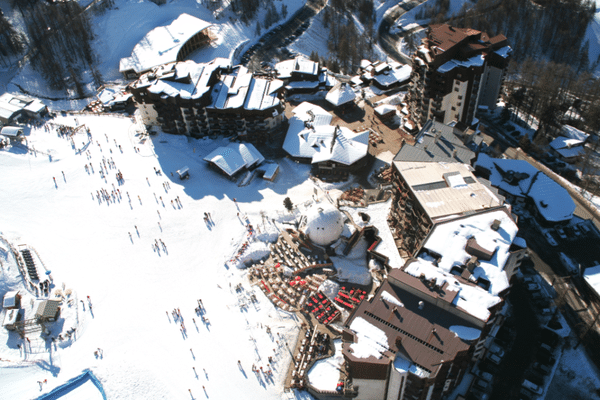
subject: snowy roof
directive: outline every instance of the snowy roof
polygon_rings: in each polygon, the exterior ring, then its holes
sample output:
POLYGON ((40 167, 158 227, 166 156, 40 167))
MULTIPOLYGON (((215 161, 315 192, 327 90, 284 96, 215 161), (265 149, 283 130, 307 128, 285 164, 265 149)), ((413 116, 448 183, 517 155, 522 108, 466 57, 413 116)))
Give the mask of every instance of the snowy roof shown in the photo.
POLYGON ((583 145, 584 141, 577 139, 573 139, 560 136, 553 140, 550 144, 551 148, 552 148, 564 158, 567 159, 583 155, 585 151, 583 145))
POLYGON ((571 219, 576 205, 567 191, 552 179, 524 160, 502 159, 492 158, 481 152, 474 166, 484 168, 490 172, 489 179, 492 185, 501 189, 515 196, 532 198, 539 213, 546 221, 553 222, 567 221, 571 219))
POLYGON ((3 326, 9 326, 13 325, 17 321, 19 314, 20 309, 10 309, 12 310, 7 310, 3 322, 3 326))
MULTIPOLYGON (((363 302, 347 323, 348 328, 356 334, 356 340, 344 348, 346 357, 350 362, 371 363, 375 365, 392 362, 395 369, 400 372, 409 372, 415 375, 432 378, 439 370, 438 366, 445 361, 451 361, 457 353, 468 350, 471 339, 460 338, 448 328, 461 326, 463 330, 478 328, 482 323, 476 324, 465 318, 466 314, 451 313, 434 302, 429 302, 423 307, 423 297, 408 284, 393 277, 383 282, 372 300, 363 302)), ((400 274, 408 281, 417 281, 419 280, 399 270, 394 270, 393 276, 400 274)), ((361 369, 360 375, 368 375, 367 368, 361 369)), ((371 371, 370 379, 377 379, 371 371)))
POLYGON ((392 69, 376 75, 374 76, 374 80, 378 83, 383 86, 389 86, 394 84, 398 82, 403 82, 409 79, 413 68, 409 65, 401 65, 399 64, 392 69))
POLYGON ((348 165, 352 164, 366 156, 368 151, 368 131, 356 134, 345 127, 337 127, 329 125, 333 117, 319 106, 304 102, 299 105, 293 112, 294 116, 289 121, 289 126, 283 146, 284 150, 294 157, 303 158, 311 158, 312 162, 333 161, 348 165))
POLYGON ((533 181, 531 188, 527 194, 534 202, 538 211, 546 221, 553 222, 569 221, 573 216, 576 206, 568 192, 561 186, 542 172, 538 172, 533 181))
POLYGON ((196 34, 211 26, 212 24, 187 14, 183 13, 176 19, 172 21, 170 25, 157 27, 146 34, 146 35, 134 48, 131 57, 121 58, 119 70, 121 72, 132 70, 139 74, 149 70, 156 66, 177 61, 180 49, 196 34))
POLYGON ((112 86, 110 87, 105 87, 102 91, 97 94, 98 98, 103 105, 109 106, 115 103, 123 102, 128 100, 133 94, 125 92, 125 87, 121 86, 112 86))
POLYGON ((19 291, 9 291, 4 295, 3 302, 3 308, 11 308, 16 306, 17 299, 19 291))
POLYGON ((277 74, 278 78, 283 79, 287 79, 291 77, 291 73, 294 69, 295 61, 294 59, 288 59, 290 60, 285 60, 278 63, 276 63, 274 68, 277 72, 277 74))
POLYGON ((577 139, 582 141, 586 141, 590 135, 572 126, 568 125, 563 125, 561 130, 561 134, 569 138, 573 139, 577 139))
POLYGON ((320 82, 316 81, 293 81, 288 83, 288 85, 286 85, 286 89, 290 90, 299 89, 314 89, 318 87, 320 82))
POLYGON ((307 211, 306 214, 307 221, 304 230, 314 244, 325 246, 331 244, 339 238, 344 228, 344 219, 341 212, 329 203, 320 203, 312 205, 307 211))
POLYGON ((492 294, 478 286, 468 284, 440 268, 437 267, 431 262, 418 257, 416 260, 409 263, 403 271, 416 278, 423 276, 425 280, 430 280, 435 279, 437 284, 443 288, 444 292, 448 293, 452 295, 448 300, 454 305, 463 311, 483 322, 487 321, 490 315, 489 309, 502 301, 500 297, 492 294))
POLYGON ((23 128, 11 126, 5 126, 0 129, 0 134, 7 137, 14 137, 12 138, 19 136, 23 134, 23 128))
POLYGON ((192 61, 179 62, 175 64, 164 65, 155 69, 153 73, 148 73, 141 76, 134 84, 136 86, 146 86, 149 93, 162 94, 171 97, 175 97, 179 96, 185 99, 196 99, 201 97, 206 93, 211 90, 210 80, 214 73, 219 69, 230 66, 229 60, 224 58, 216 58, 209 63, 203 63, 199 64, 192 61))
POLYGON ((570 149, 573 147, 577 146, 581 146, 584 142, 586 140, 575 139, 559 136, 550 143, 550 145, 553 149, 557 150, 562 149, 570 149))
POLYGON ((394 114, 398 107, 390 104, 385 103, 373 109, 377 115, 385 115, 389 113, 394 112, 394 114))
POLYGON ((592 287, 596 294, 600 296, 600 265, 596 265, 596 266, 585 269, 583 276, 586 282, 592 287))
POLYGON ((338 83, 327 93, 325 99, 334 106, 339 106, 351 102, 355 99, 356 95, 348 83, 338 83))
POLYGON ((493 254, 489 262, 479 257, 479 265, 471 273, 473 279, 483 278, 490 282, 489 293, 496 295, 510 286, 504 268, 510 254, 509 249, 518 231, 517 225, 511 217, 507 208, 488 212, 478 213, 472 216, 436 224, 423 246, 424 249, 434 253, 434 257, 440 256, 437 267, 449 274, 453 266, 464 266, 472 255, 467 252, 467 241, 474 238, 477 244, 484 249, 493 254), (490 228, 496 219, 500 222, 500 228, 496 231, 490 228))
POLYGON ((434 219, 444 216, 458 214, 495 207, 501 205, 499 199, 488 189, 476 179, 468 165, 459 163, 427 162, 414 162, 394 161, 395 167, 410 187, 429 218, 434 219))
POLYGON ((204 160, 215 165, 228 175, 231 176, 243 168, 249 168, 255 165, 259 165, 265 159, 251 143, 232 143, 225 147, 220 147, 216 149, 204 158, 204 160))
POLYGON ((46 107, 43 103, 36 99, 32 99, 8 93, 5 93, 0 96, 0 118, 8 120, 12 119, 19 111, 24 110, 33 113, 41 113, 46 107))
POLYGON ((299 73, 317 76, 319 72, 318 63, 310 60, 303 57, 296 57, 292 73, 299 73))
POLYGON ((485 60, 482 54, 479 54, 464 61, 453 59, 440 66, 438 69, 438 72, 443 73, 447 72, 457 67, 462 67, 466 68, 475 67, 483 67, 485 60))
POLYGON ((502 57, 503 58, 507 58, 512 52, 512 48, 509 46, 505 46, 495 51, 495 53, 502 57))

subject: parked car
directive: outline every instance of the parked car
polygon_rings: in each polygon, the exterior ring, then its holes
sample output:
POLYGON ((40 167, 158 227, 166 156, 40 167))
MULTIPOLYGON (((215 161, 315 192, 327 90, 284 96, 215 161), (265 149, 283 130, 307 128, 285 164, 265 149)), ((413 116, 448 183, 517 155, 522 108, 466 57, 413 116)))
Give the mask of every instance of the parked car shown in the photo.
POLYGON ((541 289, 540 285, 536 283, 528 283, 526 287, 527 287, 527 290, 532 292, 536 291, 540 291, 541 289))
POLYGON ((543 375, 548 375, 552 370, 552 366, 550 366, 537 362, 535 362, 532 367, 534 371, 538 371, 537 372, 542 374, 543 375))
POLYGON ((531 369, 526 372, 526 379, 535 384, 539 386, 543 386, 544 384, 544 375, 532 369, 531 369))
POLYGON ((482 371, 479 374, 479 375, 481 379, 491 383, 493 380, 493 376, 491 373, 482 371))
POLYGON ((564 240, 568 238, 567 237, 564 230, 561 226, 556 226, 555 229, 559 237, 564 240))
POLYGON ((475 387, 481 390, 486 391, 491 387, 490 382, 486 381, 482 379, 478 379, 475 383, 475 387))
POLYGON ((498 355, 490 353, 488 353, 486 358, 489 360, 493 363, 497 365, 499 365, 501 362, 501 357, 498 356, 498 355))
POLYGON ((558 244, 556 241, 549 232, 545 232, 544 235, 544 236, 550 245, 554 247, 558 246, 558 244))
POLYGON ((489 352, 496 355, 501 358, 503 358, 505 353, 503 348, 502 348, 498 345, 494 343, 490 347, 489 352))
POLYGON ((522 387, 538 395, 540 395, 543 393, 543 389, 539 386, 533 383, 526 379, 525 379, 522 385, 522 387))
POLYGON ((533 276, 526 276, 523 278, 523 282, 527 284, 537 283, 533 276))

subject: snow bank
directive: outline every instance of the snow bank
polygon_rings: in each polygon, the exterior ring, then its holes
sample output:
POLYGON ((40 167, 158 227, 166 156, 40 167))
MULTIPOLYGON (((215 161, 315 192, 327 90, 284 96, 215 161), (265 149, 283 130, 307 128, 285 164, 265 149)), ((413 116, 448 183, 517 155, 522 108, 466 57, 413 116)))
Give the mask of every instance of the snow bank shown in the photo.
POLYGON ((469 341, 475 340, 479 338, 481 334, 481 330, 476 328, 469 327, 457 325, 449 326, 449 330, 455 333, 455 335, 459 337, 464 340, 469 341))
POLYGON ((327 391, 334 391, 340 379, 340 369, 344 361, 342 353, 342 342, 340 338, 333 341, 335 349, 335 352, 333 356, 328 358, 316 361, 307 374, 309 383, 317 389, 327 391))
POLYGON ((384 331, 376 327, 361 317, 357 317, 352 322, 349 328, 355 332, 357 337, 357 342, 350 345, 350 348, 353 354, 358 358, 367 358, 371 356, 379 359, 385 351, 389 349, 388 339, 384 331))

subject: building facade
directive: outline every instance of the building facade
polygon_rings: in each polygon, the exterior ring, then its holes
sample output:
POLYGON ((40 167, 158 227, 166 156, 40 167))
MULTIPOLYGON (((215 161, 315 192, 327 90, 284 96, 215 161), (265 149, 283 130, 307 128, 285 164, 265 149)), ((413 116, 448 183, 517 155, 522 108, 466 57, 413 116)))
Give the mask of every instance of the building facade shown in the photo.
POLYGON ((427 120, 432 119, 445 123, 456 121, 472 126, 478 106, 485 106, 491 109, 495 108, 502 86, 511 51, 505 36, 498 35, 490 39, 486 33, 477 30, 455 28, 446 24, 431 26, 426 37, 413 57, 413 69, 409 85, 408 104, 410 119, 420 127, 424 125, 427 120))
POLYGON ((282 101, 283 82, 271 77, 255 76, 242 66, 231 66, 227 59, 216 59, 209 63, 199 64, 190 61, 167 64, 154 69, 129 85, 142 121, 146 126, 159 126, 166 133, 188 135, 196 138, 211 135, 233 135, 241 139, 257 143, 269 140, 279 129, 285 120, 284 105, 282 101))

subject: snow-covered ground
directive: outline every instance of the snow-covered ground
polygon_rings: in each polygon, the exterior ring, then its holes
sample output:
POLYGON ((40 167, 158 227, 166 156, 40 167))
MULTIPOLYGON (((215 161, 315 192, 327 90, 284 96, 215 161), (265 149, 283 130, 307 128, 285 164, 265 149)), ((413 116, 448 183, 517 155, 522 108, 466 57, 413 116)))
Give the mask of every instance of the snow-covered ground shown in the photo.
MULTIPOLYGON (((208 167, 201 159, 224 140, 192 140, 185 137, 160 134, 152 140, 141 140, 130 118, 78 116, 78 122, 91 128, 92 142, 82 130, 71 140, 34 127, 26 138, 36 154, 17 147, 0 152, 0 203, 5 211, 0 216, 1 235, 15 246, 23 244, 34 246, 54 279, 55 288, 71 291, 73 298, 91 299, 93 310, 75 300, 78 319, 61 320, 63 331, 75 326, 78 330, 73 343, 50 346, 32 335, 33 350, 22 352, 16 345, 25 341, 0 329, 0 398, 33 399, 89 369, 99 378, 109 399, 168 399, 189 397, 204 398, 203 385, 209 398, 281 399, 282 383, 290 357, 288 349, 276 345, 274 336, 281 334, 293 346, 298 329, 296 318, 276 310, 258 289, 256 304, 248 301, 253 290, 248 284, 245 271, 224 266, 249 236, 237 213, 246 214, 253 225, 270 231, 283 211, 283 199, 288 196, 296 203, 312 197, 314 186, 308 178, 308 167, 284 160, 280 162, 281 172, 274 183, 256 179, 242 188, 208 167), (253 374, 251 364, 267 367, 267 356, 275 356, 273 380, 253 374), (195 313, 198 299, 202 299, 210 323, 205 325, 195 313), (191 169, 190 180, 181 181, 170 174, 185 165, 191 169), (96 191, 121 191, 115 199, 98 201, 96 191), (173 320, 172 309, 180 308, 187 333, 173 320), (204 212, 210 212, 215 225, 208 226, 203 220, 204 212), (99 174, 105 157, 107 161, 105 179, 99 174), (120 170, 125 182, 120 186, 114 175, 120 170), (262 223, 261 210, 269 217, 262 223), (273 336, 266 333, 266 325, 271 327, 273 336), (102 357, 93 355, 101 347, 102 357), (38 381, 48 380, 40 389, 38 381), (94 168, 86 173, 85 164, 94 168), (241 282, 243 291, 234 289, 241 282)), ((17 269, 3 245, 0 296, 10 290, 25 290, 17 269)), ((58 117, 55 122, 75 127, 74 116, 58 117)), ((30 310, 29 299, 22 306, 30 310)))

